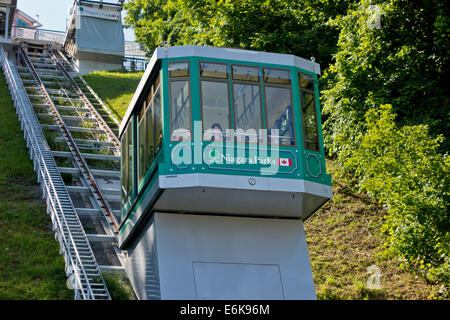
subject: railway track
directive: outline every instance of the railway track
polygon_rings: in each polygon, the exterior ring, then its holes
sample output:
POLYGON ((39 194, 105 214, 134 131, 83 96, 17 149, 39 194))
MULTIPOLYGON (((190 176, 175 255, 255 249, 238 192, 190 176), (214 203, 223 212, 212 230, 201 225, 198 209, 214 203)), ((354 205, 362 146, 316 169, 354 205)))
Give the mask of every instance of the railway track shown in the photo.
POLYGON ((9 84, 30 151, 47 202, 48 210, 51 214, 55 233, 66 262, 66 271, 74 288, 76 299, 111 299, 102 276, 102 268, 121 270, 120 263, 121 251, 116 247, 120 212, 120 144, 117 138, 118 122, 106 109, 101 101, 83 80, 73 79, 61 53, 53 50, 51 46, 22 43, 18 49, 18 58, 23 66, 15 66, 3 56, 3 68, 9 84), (100 251, 107 246, 118 256, 112 263, 102 256, 103 266, 98 263, 100 251), (97 221, 89 227, 84 221, 97 221))

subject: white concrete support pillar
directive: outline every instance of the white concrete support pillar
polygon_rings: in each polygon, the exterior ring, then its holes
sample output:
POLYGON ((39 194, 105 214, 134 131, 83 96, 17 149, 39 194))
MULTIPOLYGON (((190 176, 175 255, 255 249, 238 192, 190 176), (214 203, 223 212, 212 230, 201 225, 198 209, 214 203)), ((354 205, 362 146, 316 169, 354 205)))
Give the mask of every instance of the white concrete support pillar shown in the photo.
POLYGON ((128 251, 128 258, 125 267, 139 299, 161 299, 165 300, 194 299, 258 300, 273 299, 316 299, 315 290, 304 230, 303 222, 297 219, 246 218, 221 216, 155 213, 153 218, 143 230, 140 236, 128 251))

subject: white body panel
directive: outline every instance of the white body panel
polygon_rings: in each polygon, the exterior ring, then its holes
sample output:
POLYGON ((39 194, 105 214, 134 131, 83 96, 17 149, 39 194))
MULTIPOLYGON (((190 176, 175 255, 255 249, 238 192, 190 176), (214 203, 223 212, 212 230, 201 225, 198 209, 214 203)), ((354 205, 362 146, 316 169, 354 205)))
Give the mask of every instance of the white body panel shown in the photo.
POLYGON ((275 178, 252 176, 232 176, 212 174, 184 174, 182 175, 162 175, 153 183, 132 215, 126 219, 127 223, 119 236, 119 243, 121 248, 126 248, 136 225, 140 225, 153 211, 166 212, 178 212, 207 215, 228 215, 250 217, 305 219, 332 197, 332 187, 325 185, 305 180, 275 178), (249 179, 253 179, 256 183, 250 184, 249 179))
POLYGON ((131 280, 140 299, 148 299, 157 298, 173 300, 189 299, 315 299, 315 291, 302 220, 253 218, 159 213, 155 213, 154 217, 142 231, 142 235, 129 253, 133 256, 142 258, 127 259, 127 271, 139 271, 141 276, 131 280), (152 254, 145 254, 145 250, 150 250, 152 254), (156 266, 156 270, 150 270, 150 266, 156 266), (142 274, 148 274, 147 278, 142 278, 142 274), (159 284, 159 289, 154 287, 159 284))

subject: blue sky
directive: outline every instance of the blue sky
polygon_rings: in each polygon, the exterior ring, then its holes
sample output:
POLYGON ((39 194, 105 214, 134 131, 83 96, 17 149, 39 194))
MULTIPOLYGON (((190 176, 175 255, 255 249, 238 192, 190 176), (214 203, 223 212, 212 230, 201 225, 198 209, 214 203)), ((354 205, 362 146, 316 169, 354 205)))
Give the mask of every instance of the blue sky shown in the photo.
MULTIPOLYGON (((65 31, 66 20, 68 17, 68 11, 74 2, 74 0, 17 0, 17 7, 24 12, 40 22, 44 26, 41 28, 53 30, 65 31), (38 20, 36 15, 40 15, 38 20)), ((134 41, 135 38, 132 30, 124 29, 125 40, 134 41)), ((104 2, 118 3, 118 0, 108 0, 104 2)), ((124 15, 125 11, 121 13, 124 15)))

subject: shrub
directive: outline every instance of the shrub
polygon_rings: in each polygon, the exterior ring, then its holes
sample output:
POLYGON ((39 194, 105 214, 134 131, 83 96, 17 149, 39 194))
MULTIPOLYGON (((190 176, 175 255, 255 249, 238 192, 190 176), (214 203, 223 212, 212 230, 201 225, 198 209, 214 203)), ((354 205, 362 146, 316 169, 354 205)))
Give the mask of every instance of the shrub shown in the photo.
POLYGON ((386 206, 388 212, 382 229, 387 235, 385 245, 387 252, 400 256, 401 266, 410 268, 418 272, 430 281, 448 283, 449 269, 449 240, 448 197, 450 169, 450 162, 448 154, 442 155, 436 151, 444 139, 441 135, 433 139, 429 134, 427 125, 405 126, 398 128, 395 123, 395 116, 390 105, 383 105, 378 109, 370 109, 365 116, 367 131, 357 134, 353 152, 339 155, 339 159, 346 173, 352 174, 358 182, 359 189, 386 206))

